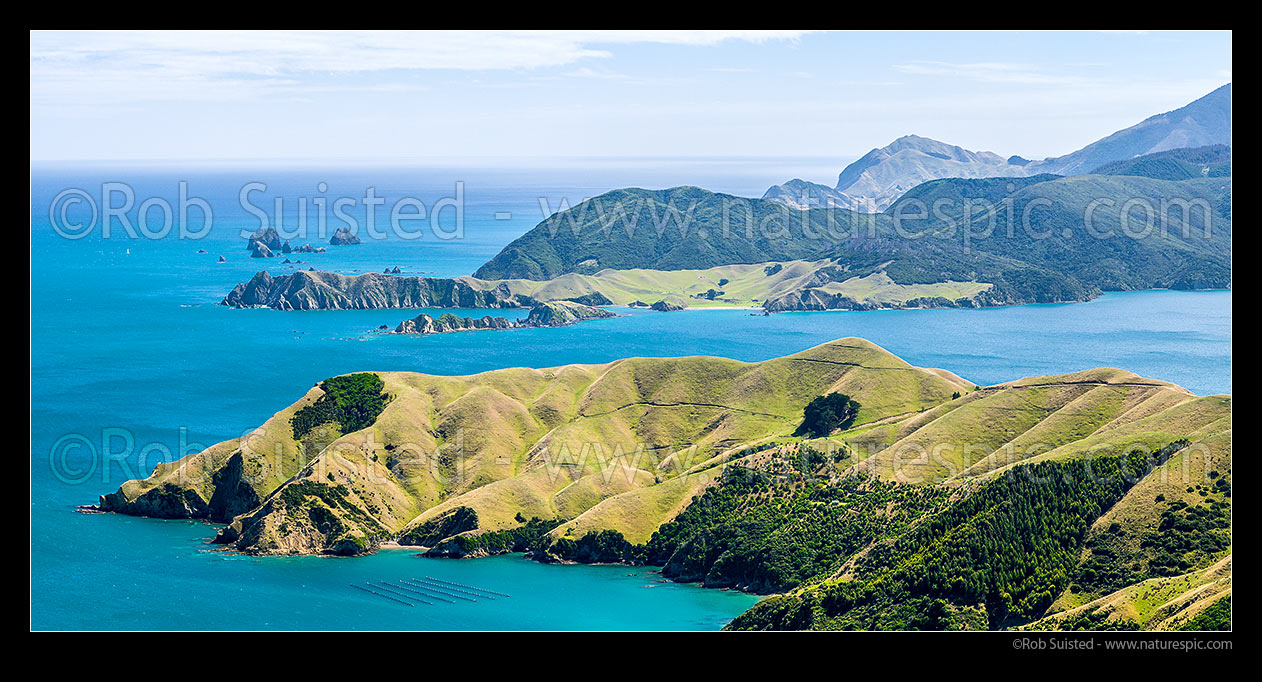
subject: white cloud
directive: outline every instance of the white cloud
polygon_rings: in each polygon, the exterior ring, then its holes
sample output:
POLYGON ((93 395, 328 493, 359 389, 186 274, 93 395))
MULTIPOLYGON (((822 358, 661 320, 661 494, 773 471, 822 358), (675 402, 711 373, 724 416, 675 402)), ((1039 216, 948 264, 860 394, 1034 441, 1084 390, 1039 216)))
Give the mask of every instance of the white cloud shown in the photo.
POLYGON ((471 31, 367 32, 331 31, 316 32, 140 31, 136 32, 32 32, 30 43, 32 100, 37 102, 92 95, 114 99, 190 99, 200 101, 277 93, 303 77, 437 69, 471 71, 534 69, 563 66, 584 60, 609 58, 612 52, 600 46, 640 43, 706 46, 734 40, 758 43, 799 38, 802 31, 594 31, 572 32, 471 31))

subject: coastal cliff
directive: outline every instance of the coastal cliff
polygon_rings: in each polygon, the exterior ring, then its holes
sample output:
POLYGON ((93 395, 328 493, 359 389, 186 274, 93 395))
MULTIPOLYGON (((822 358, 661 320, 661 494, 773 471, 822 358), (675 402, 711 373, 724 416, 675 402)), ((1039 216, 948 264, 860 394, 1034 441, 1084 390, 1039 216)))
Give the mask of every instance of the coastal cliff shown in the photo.
POLYGON ((571 325, 583 321, 616 317, 616 314, 596 307, 570 301, 554 301, 534 306, 526 319, 521 322, 520 327, 559 327, 571 325))
POLYGON ((506 308, 529 307, 536 303, 532 298, 515 293, 504 285, 479 288, 459 279, 404 277, 374 273, 347 276, 331 272, 308 270, 274 277, 262 270, 247 282, 238 284, 220 303, 230 307, 266 307, 282 310, 318 310, 420 308, 506 308))
POLYGON ((493 329, 506 329, 511 327, 512 323, 504 317, 485 316, 481 318, 467 318, 448 313, 436 319, 427 314, 422 314, 412 319, 401 322, 392 333, 399 334, 432 334, 462 331, 493 329))
POLYGON ((598 308, 568 301, 555 301, 535 305, 525 319, 513 322, 503 317, 485 316, 481 318, 462 317, 449 313, 442 315, 436 319, 426 313, 398 324, 393 334, 432 334, 464 331, 568 326, 582 321, 617 317, 614 313, 598 308))
POLYGON ((704 270, 661 271, 655 270, 602 271, 594 275, 565 275, 548 281, 514 280, 490 281, 467 277, 444 279, 369 273, 349 276, 311 270, 276 276, 260 271, 251 280, 237 285, 220 303, 232 307, 268 307, 281 310, 403 308, 531 308, 551 301, 591 306, 618 305, 650 307, 645 301, 658 301, 653 310, 677 310, 687 307, 762 307, 770 312, 840 309, 856 310, 927 307, 978 307, 1024 303, 1043 303, 1088 300, 1096 295, 1049 278, 1039 283, 1037 298, 1029 298, 1006 285, 974 281, 947 281, 931 283, 898 283, 884 267, 856 271, 830 260, 723 266, 704 270))

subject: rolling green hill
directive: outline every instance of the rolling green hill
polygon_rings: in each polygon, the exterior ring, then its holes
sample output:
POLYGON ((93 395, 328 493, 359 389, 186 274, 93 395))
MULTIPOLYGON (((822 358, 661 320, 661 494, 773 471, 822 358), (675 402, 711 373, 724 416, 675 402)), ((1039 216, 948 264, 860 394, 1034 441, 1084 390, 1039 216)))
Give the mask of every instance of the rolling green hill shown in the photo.
POLYGON ((770 311, 849 308, 853 309, 990 305, 1007 301, 993 297, 992 283, 957 281, 899 284, 880 269, 855 273, 828 259, 817 261, 791 261, 720 266, 700 270, 604 269, 592 275, 568 274, 541 281, 525 279, 485 280, 468 277, 442 280, 371 273, 349 276, 328 272, 301 271, 273 278, 265 270, 235 288, 220 304, 232 307, 268 307, 280 310, 404 308, 433 307, 506 308, 581 302, 596 305, 632 305, 663 300, 685 307, 763 307, 770 311), (451 295, 431 296, 434 289, 445 289, 451 295))
POLYGON ((916 215, 917 211, 931 214, 938 220, 960 220, 969 209, 975 214, 986 211, 993 205, 1017 191, 1033 185, 1054 180, 1061 176, 1042 174, 1029 177, 997 177, 977 179, 949 178, 929 181, 915 187, 904 194, 884 212, 893 215, 916 215))
MULTIPOLYGON (((697 271, 731 265, 807 261, 827 264, 839 275, 828 278, 831 283, 883 273, 895 285, 923 285, 965 281, 990 285, 977 305, 1085 300, 1103 290, 1224 288, 1230 286, 1230 177, 1174 181, 1119 175, 1092 175, 1061 178, 1045 175, 1028 178, 950 179, 931 181, 913 190, 883 214, 860 214, 842 209, 795 210, 769 201, 736 198, 689 187, 658 191, 618 189, 553 216, 511 244, 475 273, 481 279, 551 280, 571 274, 592 275, 624 270, 697 271)), ((795 309, 805 300, 807 307, 852 307, 827 304, 837 293, 805 287, 764 292, 763 300, 782 300, 781 309, 795 309)))
POLYGON ((395 372, 353 374, 326 380, 252 432, 169 464, 101 499, 101 510, 169 518, 203 518, 225 524, 216 540, 251 554, 363 554, 385 543, 419 546, 437 556, 473 556, 528 549, 537 560, 656 563, 670 579, 777 594, 735 620, 732 628, 919 628, 1073 627, 1084 622, 1170 628, 1219 618, 1230 591, 1231 397, 1198 397, 1170 384, 1107 368, 978 387, 946 371, 917 368, 862 339, 844 339, 759 364, 712 358, 632 358, 601 365, 499 370, 459 378, 395 372), (797 436, 806 404, 829 393, 843 393, 859 405, 856 419, 837 433, 797 436))
MULTIPOLYGON (((1230 218, 1230 178, 1197 179, 1175 182, 1140 177, 1084 175, 1056 179, 1021 188, 980 213, 966 226, 951 220, 936 228, 931 220, 923 223, 927 232, 956 239, 961 246, 983 250, 997 256, 1023 260, 1100 290, 1132 290, 1152 288, 1192 289, 1223 288, 1230 286, 1230 218), (1006 234, 1009 215, 1018 218, 1011 238, 1006 234)), ((958 185, 972 181, 952 181, 958 185)))
POLYGON ((849 211, 810 213, 805 224, 798 213, 775 203, 710 192, 696 187, 678 187, 667 190, 619 189, 600 195, 554 215, 511 243, 473 275, 480 279, 549 279, 567 273, 593 274, 602 269, 703 269, 719 265, 815 259, 835 247, 840 240, 833 235, 848 233, 852 225, 865 218, 849 211), (837 222, 830 226, 825 219, 832 218, 837 222))
MULTIPOLYGON (((477 511, 483 529, 513 528, 517 516, 577 519, 589 510, 581 501, 599 501, 570 487, 596 491, 651 483, 649 496, 681 495, 705 485, 705 475, 673 481, 696 463, 709 461, 742 444, 795 430, 805 403, 830 389, 849 390, 864 402, 860 423, 917 411, 938 403, 971 385, 945 372, 918 369, 858 339, 826 345, 789 357, 753 364, 715 358, 652 359, 634 358, 598 366, 569 366, 545 370, 508 369, 467 377, 438 377, 405 373, 378 373, 384 405, 370 426, 351 431, 319 407, 328 404, 380 403, 378 397, 329 392, 338 386, 327 380, 243 439, 223 443, 177 463, 160 465, 149 479, 127 483, 101 505, 108 510, 172 517, 202 517, 224 522, 233 520, 215 500, 247 498, 257 507, 235 521, 240 549, 260 553, 355 551, 345 542, 370 544, 398 536, 453 507, 465 506, 477 511), (327 509, 340 520, 323 528, 306 514, 308 507, 327 509), (174 506, 161 502, 173 498, 186 503, 174 506)), ((645 540, 661 518, 632 518, 622 531, 645 540)))
POLYGON ((1222 144, 1199 147, 1173 149, 1106 164, 1091 172, 1097 175, 1131 175, 1166 180, 1184 180, 1205 177, 1231 177, 1231 151, 1229 146, 1222 144))

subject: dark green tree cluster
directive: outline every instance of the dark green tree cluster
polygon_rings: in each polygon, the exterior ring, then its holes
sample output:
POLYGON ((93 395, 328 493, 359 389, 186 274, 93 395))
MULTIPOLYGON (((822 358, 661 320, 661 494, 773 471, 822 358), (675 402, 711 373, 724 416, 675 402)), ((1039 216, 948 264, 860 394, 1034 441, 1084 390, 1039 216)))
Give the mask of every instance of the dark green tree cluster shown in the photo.
POLYGON ((398 538, 399 544, 431 547, 444 539, 460 533, 476 529, 479 523, 478 515, 475 509, 464 506, 460 506, 415 526, 398 538))
POLYGON ((855 420, 861 405, 847 395, 839 393, 830 393, 816 398, 805 406, 803 413, 803 421, 797 430, 796 435, 805 435, 813 437, 821 437, 840 429, 848 428, 855 420))
POLYGON ((547 541, 546 534, 563 523, 565 519, 542 519, 535 517, 514 528, 463 535, 457 535, 451 539, 455 548, 443 548, 439 553, 445 556, 463 556, 483 554, 493 555, 514 552, 536 551, 542 549, 547 541))
POLYGON ((1212 500, 1207 504, 1190 506, 1178 501, 1163 513, 1157 529, 1147 534, 1140 547, 1150 548, 1152 557, 1149 563, 1149 575, 1144 577, 1172 576, 1188 572, 1212 560, 1231 547, 1231 516, 1229 503, 1212 500))
POLYGON ((677 518, 661 527, 646 544, 648 563, 662 565, 665 577, 687 582, 702 582, 711 587, 736 587, 757 592, 770 592, 790 589, 831 573, 856 552, 879 539, 893 536, 942 503, 947 493, 941 488, 904 486, 861 475, 848 475, 833 483, 807 475, 769 478, 765 472, 732 468, 721 483, 694 500, 677 518))
POLYGON ((629 543, 620 532, 613 530, 606 530, 598 532, 590 532, 577 540, 566 537, 555 540, 547 550, 547 554, 562 560, 583 563, 622 563, 637 564, 644 563, 645 555, 642 547, 638 547, 629 543))
POLYGON ((337 423, 343 433, 350 433, 371 426, 390 400, 390 396, 384 393, 384 383, 379 376, 373 373, 359 373, 329 378, 320 384, 325 393, 312 404, 299 410, 291 420, 295 440, 299 440, 316 426, 329 423, 337 423))

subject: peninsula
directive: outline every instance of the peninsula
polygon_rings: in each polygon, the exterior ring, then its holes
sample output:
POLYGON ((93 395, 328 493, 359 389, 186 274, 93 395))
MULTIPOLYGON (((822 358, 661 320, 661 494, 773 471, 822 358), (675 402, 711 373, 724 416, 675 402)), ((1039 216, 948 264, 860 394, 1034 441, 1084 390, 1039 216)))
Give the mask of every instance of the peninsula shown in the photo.
POLYGON ((473 556, 523 550, 540 560, 660 564, 669 579, 776 594, 733 622, 732 628, 934 628, 1069 627, 1084 620, 1138 627, 1178 628, 1230 595, 1231 397, 1194 395, 1174 385, 1107 368, 979 387, 946 371, 914 367, 869 342, 852 337, 758 364, 715 358, 632 358, 601 365, 498 370, 461 378, 399 372, 363 373, 328 378, 246 435, 169 464, 99 500, 103 511, 168 518, 204 518, 224 525, 216 540, 248 554, 363 554, 391 541, 439 556, 473 556), (1143 584, 1169 591, 1166 607, 1138 600, 1143 584), (827 403, 850 405, 835 421, 813 406, 827 403))

